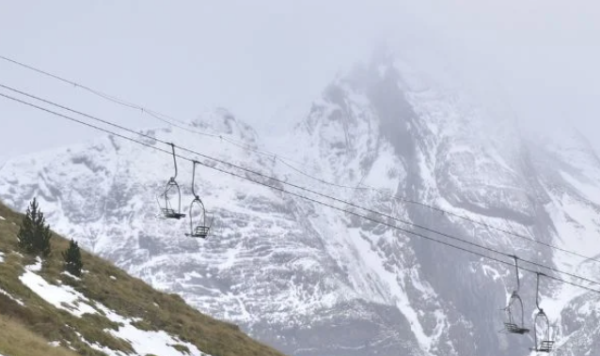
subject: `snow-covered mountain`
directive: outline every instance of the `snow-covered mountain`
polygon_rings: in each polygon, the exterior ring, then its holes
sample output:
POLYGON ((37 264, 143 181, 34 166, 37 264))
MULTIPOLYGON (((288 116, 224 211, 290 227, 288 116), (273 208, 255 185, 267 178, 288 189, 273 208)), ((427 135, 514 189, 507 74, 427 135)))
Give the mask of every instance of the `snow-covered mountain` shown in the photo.
MULTIPOLYGON (((528 355, 532 337, 502 334, 502 311, 515 284, 513 268, 415 236, 205 167, 197 168, 197 187, 214 223, 214 235, 203 241, 184 237, 190 223, 185 220, 174 222, 159 218, 155 197, 173 172, 171 157, 111 136, 92 143, 13 159, 0 170, 0 199, 20 211, 36 195, 55 230, 80 239, 84 246, 160 289, 176 292, 201 311, 238 324, 255 337, 295 356, 450 355, 528 355)), ((544 134, 522 130, 515 121, 470 101, 468 95, 440 89, 398 61, 381 61, 359 68, 330 85, 284 141, 289 143, 274 154, 266 154, 264 145, 253 129, 222 109, 191 122, 189 131, 172 128, 146 130, 145 134, 362 206, 400 219, 592 279, 598 279, 600 264, 533 243, 529 238, 592 257, 600 256, 600 161, 582 136, 567 128, 544 134), (217 133, 223 138, 202 136, 192 131, 217 133), (433 205, 451 212, 445 214, 417 203, 433 205)), ((600 355, 600 295, 543 278, 541 304, 555 326, 557 355, 600 355)), ((388 218, 383 218, 353 207, 178 150, 182 155, 351 211, 370 216, 435 239, 456 244, 505 261, 509 259, 388 218)), ((525 303, 527 326, 531 327, 535 305, 535 275, 523 272, 521 295, 525 303)), ((184 211, 191 201, 192 163, 180 159, 178 180, 182 186, 184 211)), ((171 148, 147 138, 143 141, 163 149, 171 148)), ((579 284, 586 282, 561 277, 579 284)))

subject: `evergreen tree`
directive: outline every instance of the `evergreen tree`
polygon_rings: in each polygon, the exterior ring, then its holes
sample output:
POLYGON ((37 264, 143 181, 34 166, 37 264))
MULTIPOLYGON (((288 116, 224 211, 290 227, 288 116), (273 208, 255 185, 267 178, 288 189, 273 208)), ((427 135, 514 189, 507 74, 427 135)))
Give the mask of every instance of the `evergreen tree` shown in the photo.
POLYGON ((20 229, 17 235, 18 241, 18 246, 24 251, 29 254, 36 255, 40 254, 46 258, 51 252, 51 246, 50 242, 51 236, 50 227, 45 222, 44 214, 40 211, 39 206, 35 198, 34 198, 27 209, 26 214, 21 223, 20 229))
POLYGON ((17 235, 19 248, 27 253, 32 254, 34 253, 34 242, 33 244, 34 236, 34 230, 33 221, 37 216, 37 209, 38 207, 35 198, 27 209, 25 218, 22 219, 21 224, 19 231, 17 235))
POLYGON ((80 276, 82 271, 83 263, 81 257, 81 252, 77 242, 71 239, 68 249, 62 253, 64 261, 64 267, 66 271, 75 276, 80 276))

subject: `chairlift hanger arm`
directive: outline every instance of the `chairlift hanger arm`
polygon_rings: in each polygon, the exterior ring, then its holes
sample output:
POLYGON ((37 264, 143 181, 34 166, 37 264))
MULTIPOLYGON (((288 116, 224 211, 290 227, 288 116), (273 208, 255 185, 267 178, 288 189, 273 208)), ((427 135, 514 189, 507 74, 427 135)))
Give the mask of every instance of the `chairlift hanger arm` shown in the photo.
POLYGON ((195 191, 195 175, 196 165, 200 162, 198 162, 195 160, 192 161, 193 165, 192 188, 192 192, 195 198, 198 199, 200 199, 199 198, 195 191))
POLYGON ((178 174, 177 159, 176 161, 175 145, 172 143, 170 143, 170 145, 172 149, 173 160, 174 162, 175 174, 172 178, 173 182, 175 180, 178 174))
POLYGON ((546 276, 545 274, 540 272, 536 272, 536 306, 539 311, 543 313, 543 309, 540 308, 539 303, 539 286, 540 276, 546 276))
POLYGON ((518 292, 520 289, 520 281, 519 272, 518 261, 518 257, 515 255, 509 255, 514 259, 515 263, 515 271, 516 275, 517 287, 516 291, 518 292))

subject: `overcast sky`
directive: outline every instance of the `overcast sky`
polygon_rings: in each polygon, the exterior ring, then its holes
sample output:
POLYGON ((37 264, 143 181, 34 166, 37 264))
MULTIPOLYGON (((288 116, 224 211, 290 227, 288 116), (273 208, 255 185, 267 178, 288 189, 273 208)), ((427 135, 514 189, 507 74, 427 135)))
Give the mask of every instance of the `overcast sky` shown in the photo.
MULTIPOLYGON (((38 67, 184 120, 192 119, 205 110, 217 106, 227 107, 242 119, 256 125, 263 135, 268 135, 268 126, 277 121, 277 113, 287 105, 305 107, 338 72, 369 56, 374 47, 383 41, 391 43, 398 52, 417 53, 423 60, 462 74, 466 82, 500 88, 519 119, 529 123, 547 124, 551 120, 566 119, 593 137, 600 129, 600 6, 597 1, 521 0, 488 1, 478 0, 308 0, 132 1, 0 0, 0 54, 38 67)), ((83 141, 99 133, 0 99, 0 160, 20 154, 83 141)), ((48 97, 133 127, 155 126, 161 123, 138 113, 117 108, 70 86, 58 83, 0 61, 0 82, 48 97)))

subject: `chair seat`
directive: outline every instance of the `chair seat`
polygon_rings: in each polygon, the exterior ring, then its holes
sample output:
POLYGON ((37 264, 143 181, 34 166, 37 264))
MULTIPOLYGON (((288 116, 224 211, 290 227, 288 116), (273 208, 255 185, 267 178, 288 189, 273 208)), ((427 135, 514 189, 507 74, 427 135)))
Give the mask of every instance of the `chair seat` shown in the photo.
POLYGON ((176 219, 180 219, 186 216, 185 215, 185 214, 178 213, 173 210, 174 209, 162 208, 162 211, 165 217, 167 218, 176 219))
POLYGON ((201 238, 206 238, 210 229, 210 227, 204 226, 197 226, 193 231, 191 234, 186 234, 186 236, 201 238))
POLYGON ((541 352, 551 352, 553 347, 554 341, 542 341, 540 347, 538 351, 541 352))
POLYGON ((516 334, 524 334, 529 332, 529 329, 521 327, 516 324, 512 323, 504 323, 506 328, 508 332, 516 334))

